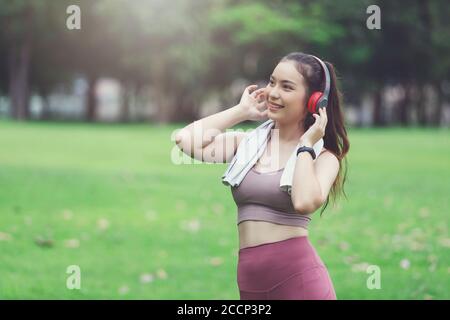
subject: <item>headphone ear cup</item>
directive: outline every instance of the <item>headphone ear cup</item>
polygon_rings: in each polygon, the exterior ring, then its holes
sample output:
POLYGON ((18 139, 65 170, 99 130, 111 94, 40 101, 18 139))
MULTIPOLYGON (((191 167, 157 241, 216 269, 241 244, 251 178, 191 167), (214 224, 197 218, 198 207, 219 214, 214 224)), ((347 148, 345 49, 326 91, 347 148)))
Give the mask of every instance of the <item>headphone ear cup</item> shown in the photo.
POLYGON ((317 103, 322 96, 323 93, 322 92, 316 91, 310 97, 308 101, 307 107, 309 112, 311 113, 315 113, 317 108, 317 103))

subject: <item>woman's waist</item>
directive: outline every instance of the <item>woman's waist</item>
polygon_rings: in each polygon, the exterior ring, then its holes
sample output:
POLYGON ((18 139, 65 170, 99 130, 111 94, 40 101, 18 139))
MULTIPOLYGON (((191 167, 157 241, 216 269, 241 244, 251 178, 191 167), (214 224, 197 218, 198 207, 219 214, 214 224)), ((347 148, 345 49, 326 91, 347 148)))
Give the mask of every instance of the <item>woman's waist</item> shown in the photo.
POLYGON ((302 227, 306 229, 311 220, 311 216, 308 214, 301 214, 294 211, 290 211, 255 203, 247 203, 242 205, 238 206, 237 223, 239 224, 247 220, 264 221, 269 223, 275 227, 280 226, 284 228, 284 226, 298 227, 302 227))
POLYGON ((295 237, 308 236, 308 230, 305 228, 300 226, 284 225, 266 221, 246 220, 238 224, 240 249, 251 246, 253 246, 280 241, 295 237))

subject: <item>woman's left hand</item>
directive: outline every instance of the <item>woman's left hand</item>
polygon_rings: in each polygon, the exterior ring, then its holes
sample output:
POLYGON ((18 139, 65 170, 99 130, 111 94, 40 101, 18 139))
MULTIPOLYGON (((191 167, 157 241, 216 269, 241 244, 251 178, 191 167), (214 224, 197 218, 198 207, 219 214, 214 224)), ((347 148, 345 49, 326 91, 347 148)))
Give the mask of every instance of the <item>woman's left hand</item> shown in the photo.
POLYGON ((310 127, 302 136, 300 140, 303 144, 311 147, 321 139, 325 134, 325 130, 327 123, 327 117, 326 108, 319 108, 319 114, 312 114, 315 118, 315 122, 310 127))

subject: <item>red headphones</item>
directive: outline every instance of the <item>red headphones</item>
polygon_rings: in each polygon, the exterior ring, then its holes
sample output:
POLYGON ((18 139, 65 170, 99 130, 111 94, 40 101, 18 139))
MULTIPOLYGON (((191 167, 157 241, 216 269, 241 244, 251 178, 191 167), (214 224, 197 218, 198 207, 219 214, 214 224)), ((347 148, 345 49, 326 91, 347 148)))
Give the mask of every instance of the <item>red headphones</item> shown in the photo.
POLYGON ((328 101, 328 97, 330 90, 330 76, 329 71, 325 64, 322 61, 322 60, 315 56, 311 55, 310 56, 316 59, 321 65, 325 75, 325 88, 324 92, 316 91, 312 93, 308 101, 307 106, 309 112, 313 114, 317 112, 318 112, 318 108, 326 108, 327 106, 328 101))

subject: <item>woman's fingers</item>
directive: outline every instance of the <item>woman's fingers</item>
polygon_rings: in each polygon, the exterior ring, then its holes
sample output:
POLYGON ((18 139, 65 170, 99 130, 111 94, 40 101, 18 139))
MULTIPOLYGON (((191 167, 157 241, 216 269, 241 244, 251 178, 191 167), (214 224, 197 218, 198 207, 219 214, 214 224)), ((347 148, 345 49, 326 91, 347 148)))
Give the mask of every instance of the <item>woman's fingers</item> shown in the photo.
POLYGON ((258 93, 256 97, 257 101, 260 102, 265 102, 266 100, 266 96, 265 91, 261 91, 263 92, 258 93))
POLYGON ((250 94, 254 92, 253 91, 257 88, 257 85, 250 85, 246 87, 245 91, 250 94))
POLYGON ((324 108, 319 108, 320 119, 320 123, 319 124, 322 130, 325 130, 326 124, 327 124, 327 120, 326 109, 324 108))
POLYGON ((257 97, 264 92, 265 88, 259 88, 261 89, 254 90, 251 94, 254 98, 258 98, 257 97))
POLYGON ((320 122, 320 116, 318 114, 314 113, 313 116, 315 120, 314 124, 312 125, 316 125, 318 126, 320 122))
POLYGON ((258 102, 257 106, 256 106, 259 111, 263 111, 267 109, 266 101, 263 101, 259 103, 258 102))
POLYGON ((315 122, 314 125, 315 125, 319 128, 323 130, 323 117, 320 109, 319 108, 318 113, 313 114, 314 118, 315 118, 315 122))
POLYGON ((323 124, 322 108, 319 108, 318 113, 318 125, 321 129, 323 124))
POLYGON ((321 108, 322 110, 323 127, 324 131, 327 123, 327 117, 326 108, 321 108))

